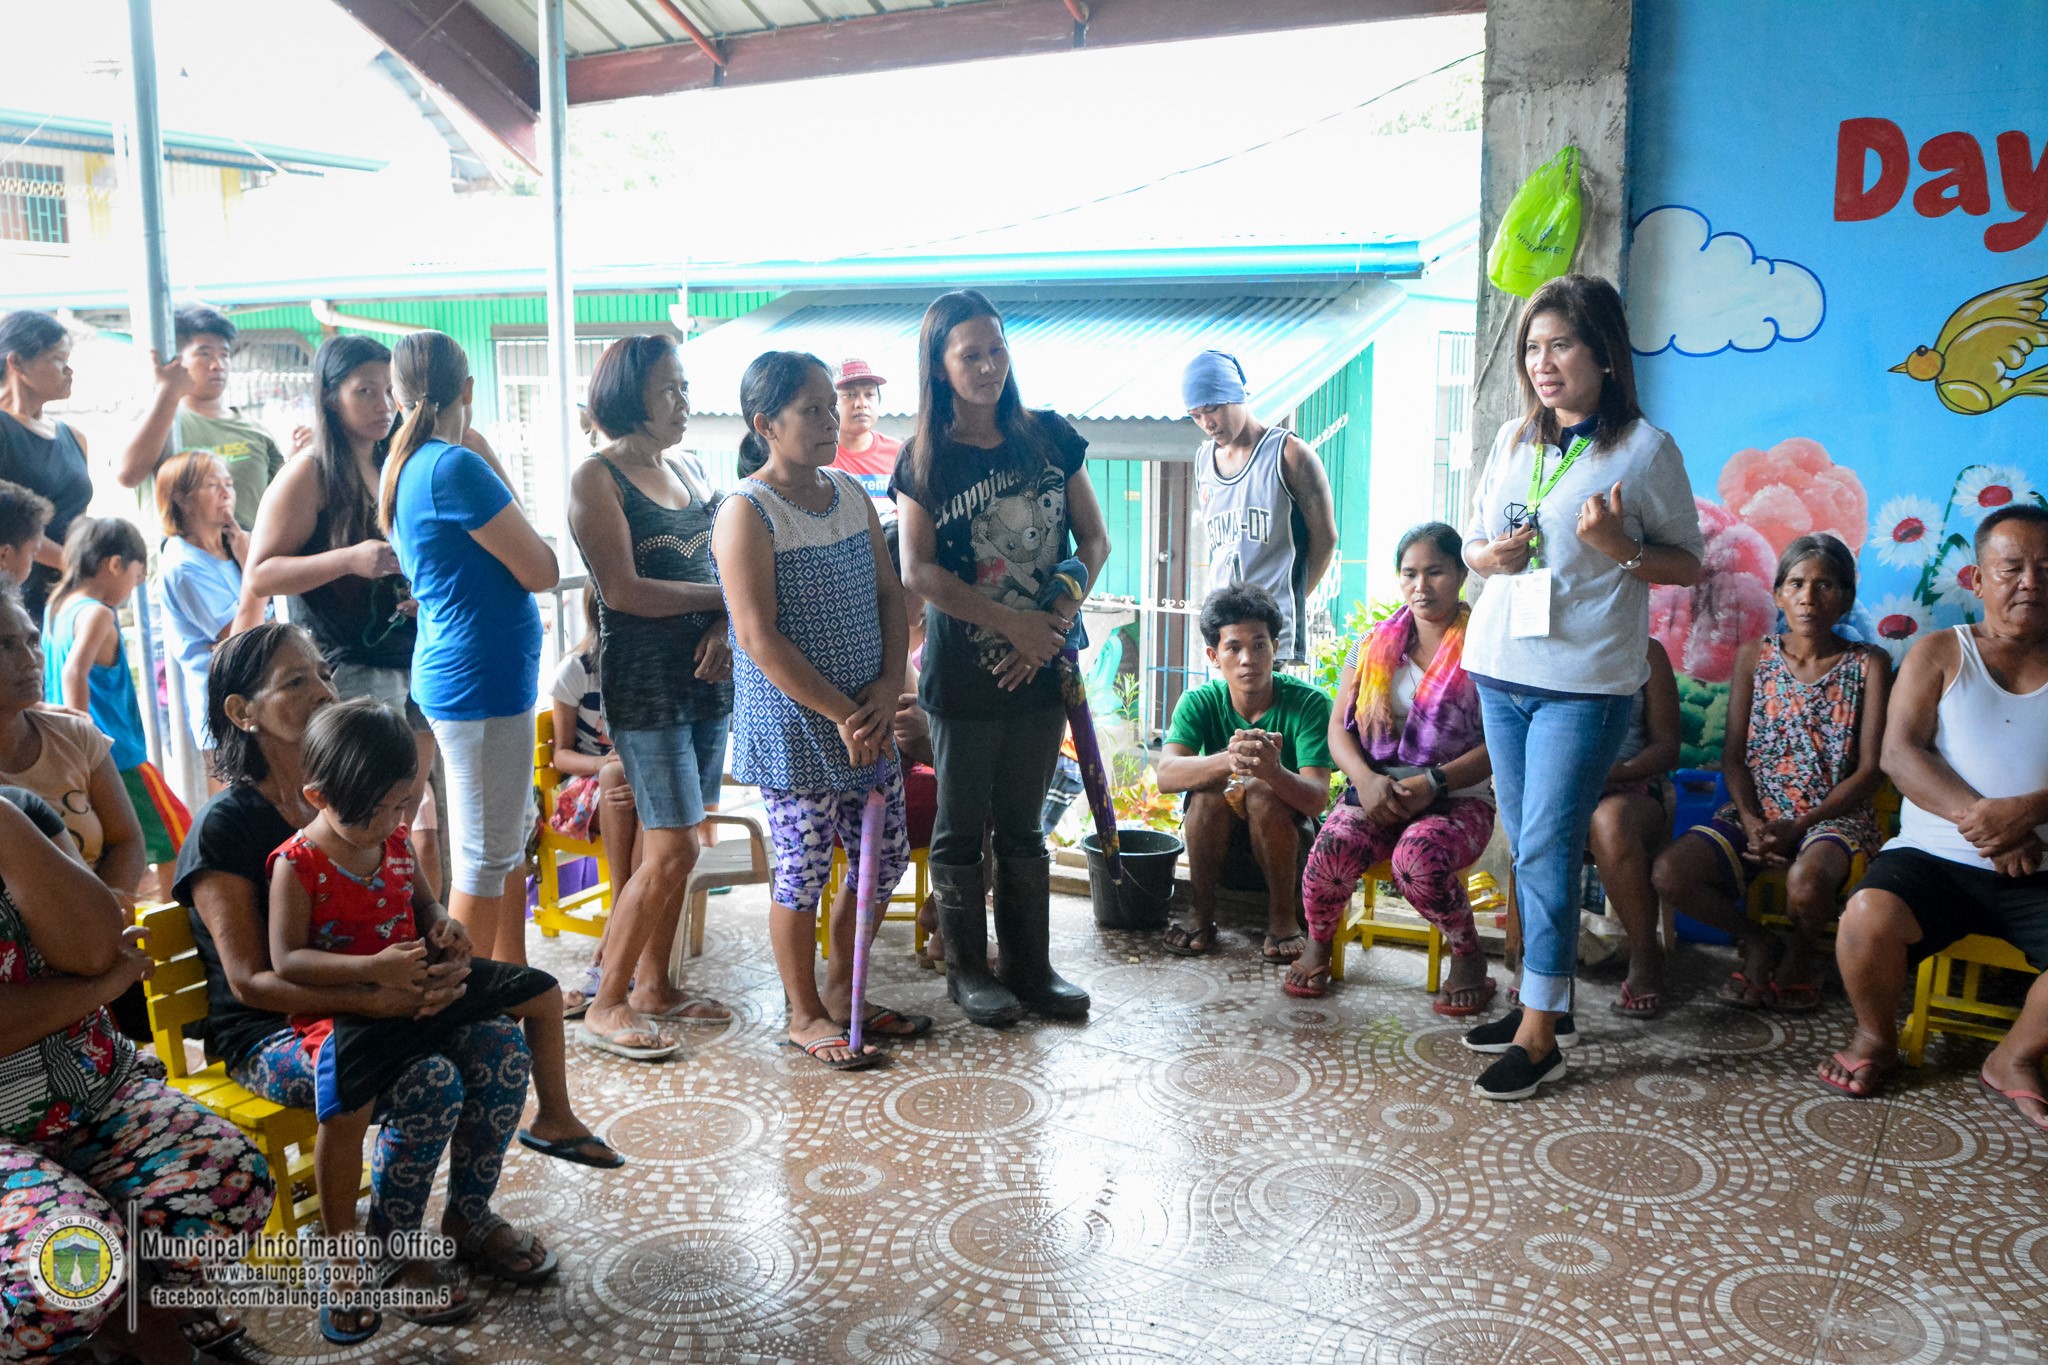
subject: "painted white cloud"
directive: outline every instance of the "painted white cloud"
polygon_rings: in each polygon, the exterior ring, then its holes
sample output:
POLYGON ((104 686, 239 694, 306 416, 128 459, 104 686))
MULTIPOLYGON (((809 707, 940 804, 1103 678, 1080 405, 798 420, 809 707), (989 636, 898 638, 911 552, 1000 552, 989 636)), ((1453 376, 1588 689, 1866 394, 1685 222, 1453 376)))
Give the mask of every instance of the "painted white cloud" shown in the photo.
POLYGON ((1670 206, 1653 209, 1637 223, 1630 251, 1627 311, 1633 348, 1647 356, 1670 350, 1689 356, 1706 356, 1732 350, 1755 353, 1780 341, 1802 341, 1817 332, 1825 315, 1825 293, 1818 277, 1794 261, 1762 257, 1747 238, 1735 232, 1714 233, 1706 217, 1689 207, 1670 206))

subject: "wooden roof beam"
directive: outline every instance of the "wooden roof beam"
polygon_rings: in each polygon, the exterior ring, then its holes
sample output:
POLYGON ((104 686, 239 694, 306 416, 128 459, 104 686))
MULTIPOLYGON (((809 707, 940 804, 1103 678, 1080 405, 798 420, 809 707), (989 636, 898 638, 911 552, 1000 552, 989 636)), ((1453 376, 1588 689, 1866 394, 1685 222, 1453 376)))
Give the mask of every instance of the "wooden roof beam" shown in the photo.
MULTIPOLYGON (((769 83, 1070 50, 1083 41, 1092 48, 1435 15, 1484 12, 1484 0, 1191 0, 1091 0, 1084 31, 1064 7, 1042 0, 984 0, 937 9, 909 10, 726 37, 717 46, 725 61, 722 69, 692 42, 677 42, 570 59, 567 96, 573 105, 720 86, 769 83)), ((340 0, 351 7, 367 0, 340 0)))
POLYGON ((467 0, 335 0, 421 78, 453 99, 530 167, 538 169, 537 120, 539 88, 537 67, 532 58, 467 0))

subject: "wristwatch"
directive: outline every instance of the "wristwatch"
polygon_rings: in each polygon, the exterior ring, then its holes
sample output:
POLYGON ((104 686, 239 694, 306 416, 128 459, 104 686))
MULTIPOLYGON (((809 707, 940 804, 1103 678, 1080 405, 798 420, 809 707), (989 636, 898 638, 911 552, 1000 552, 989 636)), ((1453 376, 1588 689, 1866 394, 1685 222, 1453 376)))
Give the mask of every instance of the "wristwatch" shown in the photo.
POLYGON ((1436 796, 1441 797, 1448 789, 1447 777, 1440 766, 1431 765, 1426 768, 1426 774, 1433 786, 1436 796))
POLYGON ((1638 540, 1635 554, 1629 559, 1620 563, 1620 567, 1626 572, 1632 572, 1643 564, 1647 548, 1647 542, 1643 540, 1638 540))

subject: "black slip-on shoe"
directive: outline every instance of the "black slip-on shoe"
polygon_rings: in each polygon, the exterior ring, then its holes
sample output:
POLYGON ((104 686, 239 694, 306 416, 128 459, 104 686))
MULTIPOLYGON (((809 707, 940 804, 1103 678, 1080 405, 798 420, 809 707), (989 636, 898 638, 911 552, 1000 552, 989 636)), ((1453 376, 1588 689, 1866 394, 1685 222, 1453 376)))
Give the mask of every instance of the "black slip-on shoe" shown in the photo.
MULTIPOLYGON (((1518 1008, 1499 1019, 1473 1028, 1463 1035, 1462 1041, 1468 1049, 1485 1054, 1502 1054, 1512 1045, 1522 1019, 1522 1011, 1518 1008)), ((1562 1050, 1576 1046, 1579 1041, 1572 1015, 1564 1014, 1557 1018, 1554 1029, 1557 1044, 1562 1050)))
POLYGON ((1541 1063, 1532 1062, 1526 1049, 1511 1044, 1473 1083, 1472 1094, 1478 1097, 1501 1101, 1516 1101, 1534 1096, 1542 1085, 1561 1079, 1567 1073, 1563 1047, 1554 1048, 1541 1063))

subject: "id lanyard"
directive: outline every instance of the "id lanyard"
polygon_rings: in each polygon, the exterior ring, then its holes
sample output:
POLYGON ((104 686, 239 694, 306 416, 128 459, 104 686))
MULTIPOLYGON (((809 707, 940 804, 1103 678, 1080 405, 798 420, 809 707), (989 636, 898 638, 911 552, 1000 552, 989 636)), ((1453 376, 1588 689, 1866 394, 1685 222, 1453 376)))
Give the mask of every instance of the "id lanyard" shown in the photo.
MULTIPOLYGON (((1556 469, 1546 478, 1544 474, 1545 456, 1543 447, 1537 447, 1537 457, 1532 469, 1526 513, 1533 520, 1542 501, 1590 445, 1589 437, 1579 436, 1573 440, 1556 469)), ((1529 568, 1541 568, 1543 563, 1541 552, 1542 537, 1540 531, 1532 544, 1529 568)))

